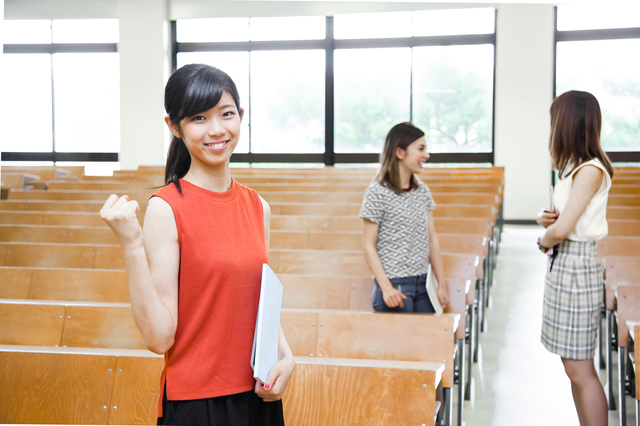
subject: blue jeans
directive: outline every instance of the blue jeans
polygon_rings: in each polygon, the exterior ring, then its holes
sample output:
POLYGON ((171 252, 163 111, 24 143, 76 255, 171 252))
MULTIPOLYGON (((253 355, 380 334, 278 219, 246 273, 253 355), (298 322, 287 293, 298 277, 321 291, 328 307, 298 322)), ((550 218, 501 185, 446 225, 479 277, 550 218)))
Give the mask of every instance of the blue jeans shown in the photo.
POLYGON ((389 308, 384 301, 382 292, 376 280, 374 278, 374 286, 372 294, 372 302, 374 310, 380 312, 403 312, 412 313, 416 312, 425 313, 436 313, 428 296, 426 288, 426 273, 418 276, 403 277, 390 279, 392 286, 397 289, 401 285, 401 293, 408 297, 403 301, 404 307, 389 308))

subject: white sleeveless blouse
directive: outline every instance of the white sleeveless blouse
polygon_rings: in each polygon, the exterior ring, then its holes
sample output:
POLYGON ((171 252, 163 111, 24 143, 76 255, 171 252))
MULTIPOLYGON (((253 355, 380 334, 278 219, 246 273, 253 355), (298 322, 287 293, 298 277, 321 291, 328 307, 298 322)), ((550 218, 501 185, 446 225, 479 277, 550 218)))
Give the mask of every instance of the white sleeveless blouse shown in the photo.
POLYGON ((557 182, 554 191, 554 205, 557 212, 561 214, 569 198, 573 182, 573 177, 578 170, 587 165, 592 165, 599 168, 603 171, 603 181, 599 189, 592 198, 573 229, 566 238, 575 241, 598 241, 605 237, 608 233, 608 226, 606 218, 606 209, 609 191, 612 185, 611 178, 599 159, 596 158, 583 163, 574 169, 571 174, 562 179, 557 182))

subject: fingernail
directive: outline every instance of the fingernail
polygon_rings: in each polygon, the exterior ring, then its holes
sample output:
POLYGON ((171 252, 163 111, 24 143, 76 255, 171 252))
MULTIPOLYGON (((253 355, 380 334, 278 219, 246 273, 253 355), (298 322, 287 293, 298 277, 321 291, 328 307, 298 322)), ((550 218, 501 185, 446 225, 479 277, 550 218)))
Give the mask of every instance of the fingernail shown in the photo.
POLYGON ((266 389, 264 390, 268 390, 266 391, 270 390, 270 385, 266 384, 264 388, 266 389))

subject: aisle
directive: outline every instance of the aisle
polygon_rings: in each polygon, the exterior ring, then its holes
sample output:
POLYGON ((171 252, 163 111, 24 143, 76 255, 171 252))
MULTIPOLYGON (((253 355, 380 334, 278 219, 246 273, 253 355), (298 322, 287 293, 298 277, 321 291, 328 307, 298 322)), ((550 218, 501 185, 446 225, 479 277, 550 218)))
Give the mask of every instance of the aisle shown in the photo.
MULTIPOLYGON (((465 403, 464 419, 467 426, 529 426, 550 425, 575 426, 579 425, 571 395, 570 384, 559 358, 547 351, 540 342, 540 334, 545 265, 545 257, 537 250, 535 242, 542 229, 536 226, 505 226, 491 296, 491 306, 487 313, 487 325, 480 339, 479 363, 474 365, 473 376, 474 380, 472 401, 465 403)), ((635 406, 627 403, 627 425, 635 424, 635 406)), ((609 425, 619 425, 617 411, 609 411, 609 425)))

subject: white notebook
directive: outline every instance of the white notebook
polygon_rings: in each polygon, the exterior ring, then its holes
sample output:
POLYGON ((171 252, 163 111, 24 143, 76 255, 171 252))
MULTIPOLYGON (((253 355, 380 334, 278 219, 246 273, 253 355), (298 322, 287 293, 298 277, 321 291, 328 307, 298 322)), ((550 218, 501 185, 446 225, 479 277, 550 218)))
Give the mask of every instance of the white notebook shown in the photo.
POLYGON ((282 301, 283 287, 276 275, 267 264, 263 264, 261 286, 252 353, 251 360, 251 366, 254 371, 254 378, 258 380, 263 384, 266 382, 269 372, 278 359, 278 346, 280 323, 280 316, 282 301))
POLYGON ((438 284, 434 273, 432 269, 431 264, 429 264, 427 273, 426 286, 428 295, 436 314, 443 314, 443 309, 440 303, 437 292, 438 288, 438 284))

